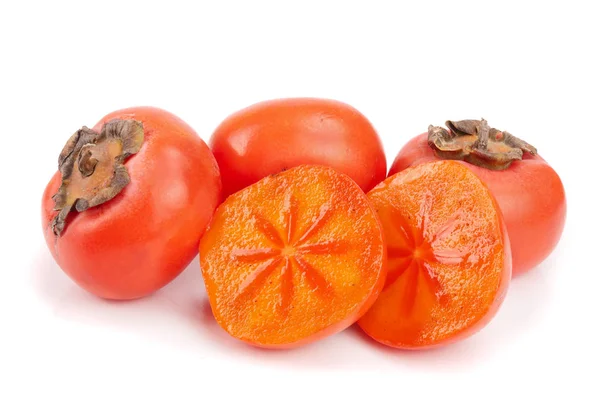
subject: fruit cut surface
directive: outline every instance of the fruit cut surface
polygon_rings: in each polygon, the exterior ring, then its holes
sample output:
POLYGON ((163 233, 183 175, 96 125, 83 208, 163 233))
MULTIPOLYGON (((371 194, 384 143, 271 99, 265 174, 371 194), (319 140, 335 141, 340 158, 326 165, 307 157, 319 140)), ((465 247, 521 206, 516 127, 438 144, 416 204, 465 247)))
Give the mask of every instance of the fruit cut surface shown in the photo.
POLYGON ((391 176, 371 191, 368 196, 381 218, 387 243, 388 272, 383 291, 373 306, 358 323, 362 329, 373 338, 387 345, 402 348, 429 347, 451 342, 467 336, 480 329, 493 316, 503 299, 510 279, 511 267, 510 247, 498 206, 486 186, 469 169, 454 161, 441 161, 421 165, 391 176))
MULTIPOLYGON (((512 277, 518 276, 537 266, 547 258, 558 244, 565 226, 567 208, 565 188, 557 172, 539 155, 525 153, 522 160, 514 161, 508 169, 496 171, 461 161, 462 165, 466 166, 480 178, 490 190, 499 204, 511 243, 512 265, 512 277)), ((440 160, 428 143, 428 134, 424 133, 413 138, 399 152, 389 171, 390 176, 409 167, 440 160)))
POLYGON ((383 285, 385 277, 385 247, 381 225, 374 210, 360 187, 348 177, 327 167, 313 166, 301 166, 266 178, 231 196, 219 207, 208 230, 200 244, 201 266, 212 310, 219 324, 232 336, 258 346, 269 347, 290 347, 302 344, 341 330, 355 322, 375 300, 383 285))

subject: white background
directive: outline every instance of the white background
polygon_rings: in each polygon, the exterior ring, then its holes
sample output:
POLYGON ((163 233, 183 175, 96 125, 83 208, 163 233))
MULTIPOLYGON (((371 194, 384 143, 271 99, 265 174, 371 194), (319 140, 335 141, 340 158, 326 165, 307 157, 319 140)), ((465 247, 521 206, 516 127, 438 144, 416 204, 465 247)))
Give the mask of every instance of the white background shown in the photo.
POLYGON ((598 161, 600 99, 600 14, 591 2, 440 2, 324 1, 232 2, 217 0, 191 5, 174 2, 2 2, 0 9, 1 222, 0 235, 0 399, 41 398, 79 399, 100 398, 221 398, 232 394, 252 398, 449 398, 521 398, 554 394, 576 398, 600 398, 597 382, 600 332, 598 328, 599 244, 598 161), (440 125, 447 119, 485 118, 493 125, 531 141, 562 177, 568 197, 567 224, 560 244, 547 261, 527 275, 513 281, 507 298, 496 318, 477 335, 456 345, 434 351, 406 353, 375 345, 354 328, 307 347, 287 352, 257 350, 232 340, 216 325, 209 311, 197 259, 179 278, 155 295, 139 301, 122 303, 102 301, 85 293, 68 280, 53 261, 43 241, 40 217, 41 193, 56 167, 57 156, 67 138, 82 125, 91 125, 111 110, 136 105, 154 105, 171 111, 190 123, 206 141, 220 121, 233 111, 262 99, 295 96, 329 97, 348 102, 364 113, 381 133, 390 165, 401 145, 432 123, 440 125))

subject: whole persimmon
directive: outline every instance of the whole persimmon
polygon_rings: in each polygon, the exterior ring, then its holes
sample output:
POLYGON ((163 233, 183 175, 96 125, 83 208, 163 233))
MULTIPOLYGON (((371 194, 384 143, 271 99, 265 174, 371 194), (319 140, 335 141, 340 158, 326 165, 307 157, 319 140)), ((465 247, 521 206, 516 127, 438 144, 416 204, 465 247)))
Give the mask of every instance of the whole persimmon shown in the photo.
POLYGON ((325 165, 349 176, 366 192, 386 177, 386 159, 381 141, 375 129, 366 117, 350 105, 335 100, 314 98, 284 98, 257 103, 234 113, 225 119, 216 129, 209 142, 221 171, 225 197, 267 176, 301 165, 310 164, 325 165))
POLYGON ((458 160, 474 172, 489 188, 499 203, 507 228, 511 244, 513 261, 513 276, 521 274, 540 264, 555 248, 563 232, 566 216, 566 199, 564 187, 558 174, 537 152, 536 148, 507 132, 489 127, 485 120, 446 121, 447 128, 430 126, 427 132, 413 138, 402 148, 392 164, 388 177, 409 167, 441 159, 451 159, 458 160))
POLYGON ((105 116, 91 129, 84 126, 69 139, 59 157, 58 169, 44 191, 42 203, 42 224, 47 245, 55 260, 65 273, 81 287, 100 297, 111 299, 132 299, 147 295, 166 285, 186 267, 197 253, 199 240, 221 198, 221 183, 217 164, 205 142, 183 121, 167 111, 150 107, 139 107, 116 111, 105 116))

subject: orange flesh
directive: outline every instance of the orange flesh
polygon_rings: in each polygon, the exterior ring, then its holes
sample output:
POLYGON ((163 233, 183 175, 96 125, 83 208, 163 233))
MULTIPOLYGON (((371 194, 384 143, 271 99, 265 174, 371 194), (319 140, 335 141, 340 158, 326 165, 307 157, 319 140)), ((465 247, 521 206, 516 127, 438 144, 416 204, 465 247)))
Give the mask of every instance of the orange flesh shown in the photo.
POLYGON ((454 161, 440 161, 408 169, 387 179, 367 194, 381 218, 388 247, 388 273, 383 291, 374 305, 359 322, 362 329, 373 338, 385 344, 402 348, 428 347, 453 341, 473 333, 484 325, 496 311, 502 300, 510 278, 510 254, 506 234, 496 202, 483 183, 467 168, 454 161))
POLYGON ((213 313, 221 326, 234 337, 256 345, 268 347, 291 347, 343 329, 357 320, 375 300, 383 285, 385 277, 385 246, 380 222, 366 196, 351 179, 326 167, 312 166, 301 166, 264 179, 231 196, 219 207, 207 232, 201 240, 200 249, 202 271, 213 313))

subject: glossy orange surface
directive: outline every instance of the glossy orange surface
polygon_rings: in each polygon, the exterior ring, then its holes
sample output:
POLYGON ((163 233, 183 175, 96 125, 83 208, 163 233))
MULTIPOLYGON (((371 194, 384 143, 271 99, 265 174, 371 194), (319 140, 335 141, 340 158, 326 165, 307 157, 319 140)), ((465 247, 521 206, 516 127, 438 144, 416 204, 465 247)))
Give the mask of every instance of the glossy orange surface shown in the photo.
MULTIPOLYGON (((566 195, 561 179, 552 167, 538 155, 533 156, 526 153, 521 161, 514 161, 507 170, 496 171, 473 165, 466 162, 460 162, 469 168, 483 180, 494 195, 501 209, 511 242, 514 276, 525 272, 541 263, 555 248, 563 232, 566 218, 566 195)), ((397 156, 389 172, 390 176, 409 167, 438 160, 435 154, 427 142, 427 133, 414 138, 404 146, 397 156)))
POLYGON ((387 179, 367 194, 380 216, 384 229, 388 253, 388 272, 384 288, 377 301, 359 322, 362 329, 375 340, 390 346, 410 349, 436 346, 449 343, 470 335, 485 325, 495 313, 503 300, 511 275, 510 247, 499 209, 490 192, 475 174, 456 161, 441 161, 407 169, 387 179))
POLYGON ((385 247, 381 225, 365 194, 350 178, 327 167, 317 166, 301 166, 264 179, 229 197, 218 209, 200 245, 201 266, 213 314, 220 325, 232 336, 257 346, 268 347, 291 347, 300 345, 339 331, 354 323, 375 300, 383 285, 385 276, 385 247))
POLYGON ((44 191, 42 205, 42 223, 48 247, 59 266, 81 287, 98 296, 111 299, 131 299, 148 295, 168 283, 184 269, 197 253, 199 241, 220 199, 221 187, 218 167, 208 147, 196 133, 182 120, 163 110, 147 107, 139 107, 117 111, 104 117, 93 129, 99 132, 103 123, 116 118, 137 120, 143 123, 145 139, 140 151, 126 160, 125 165, 132 180, 113 200, 79 213, 73 211, 67 221, 66 229, 59 238, 54 235, 48 224, 56 214, 52 197, 60 187, 60 173, 55 173, 44 191))
POLYGON ((258 103, 232 114, 223 121, 212 135, 209 144, 219 164, 223 180, 224 195, 229 195, 271 174, 277 173, 296 166, 307 164, 327 165, 351 177, 366 192, 385 179, 387 165, 381 140, 370 122, 359 111, 344 103, 334 100, 310 98, 290 98, 273 100, 258 103))

